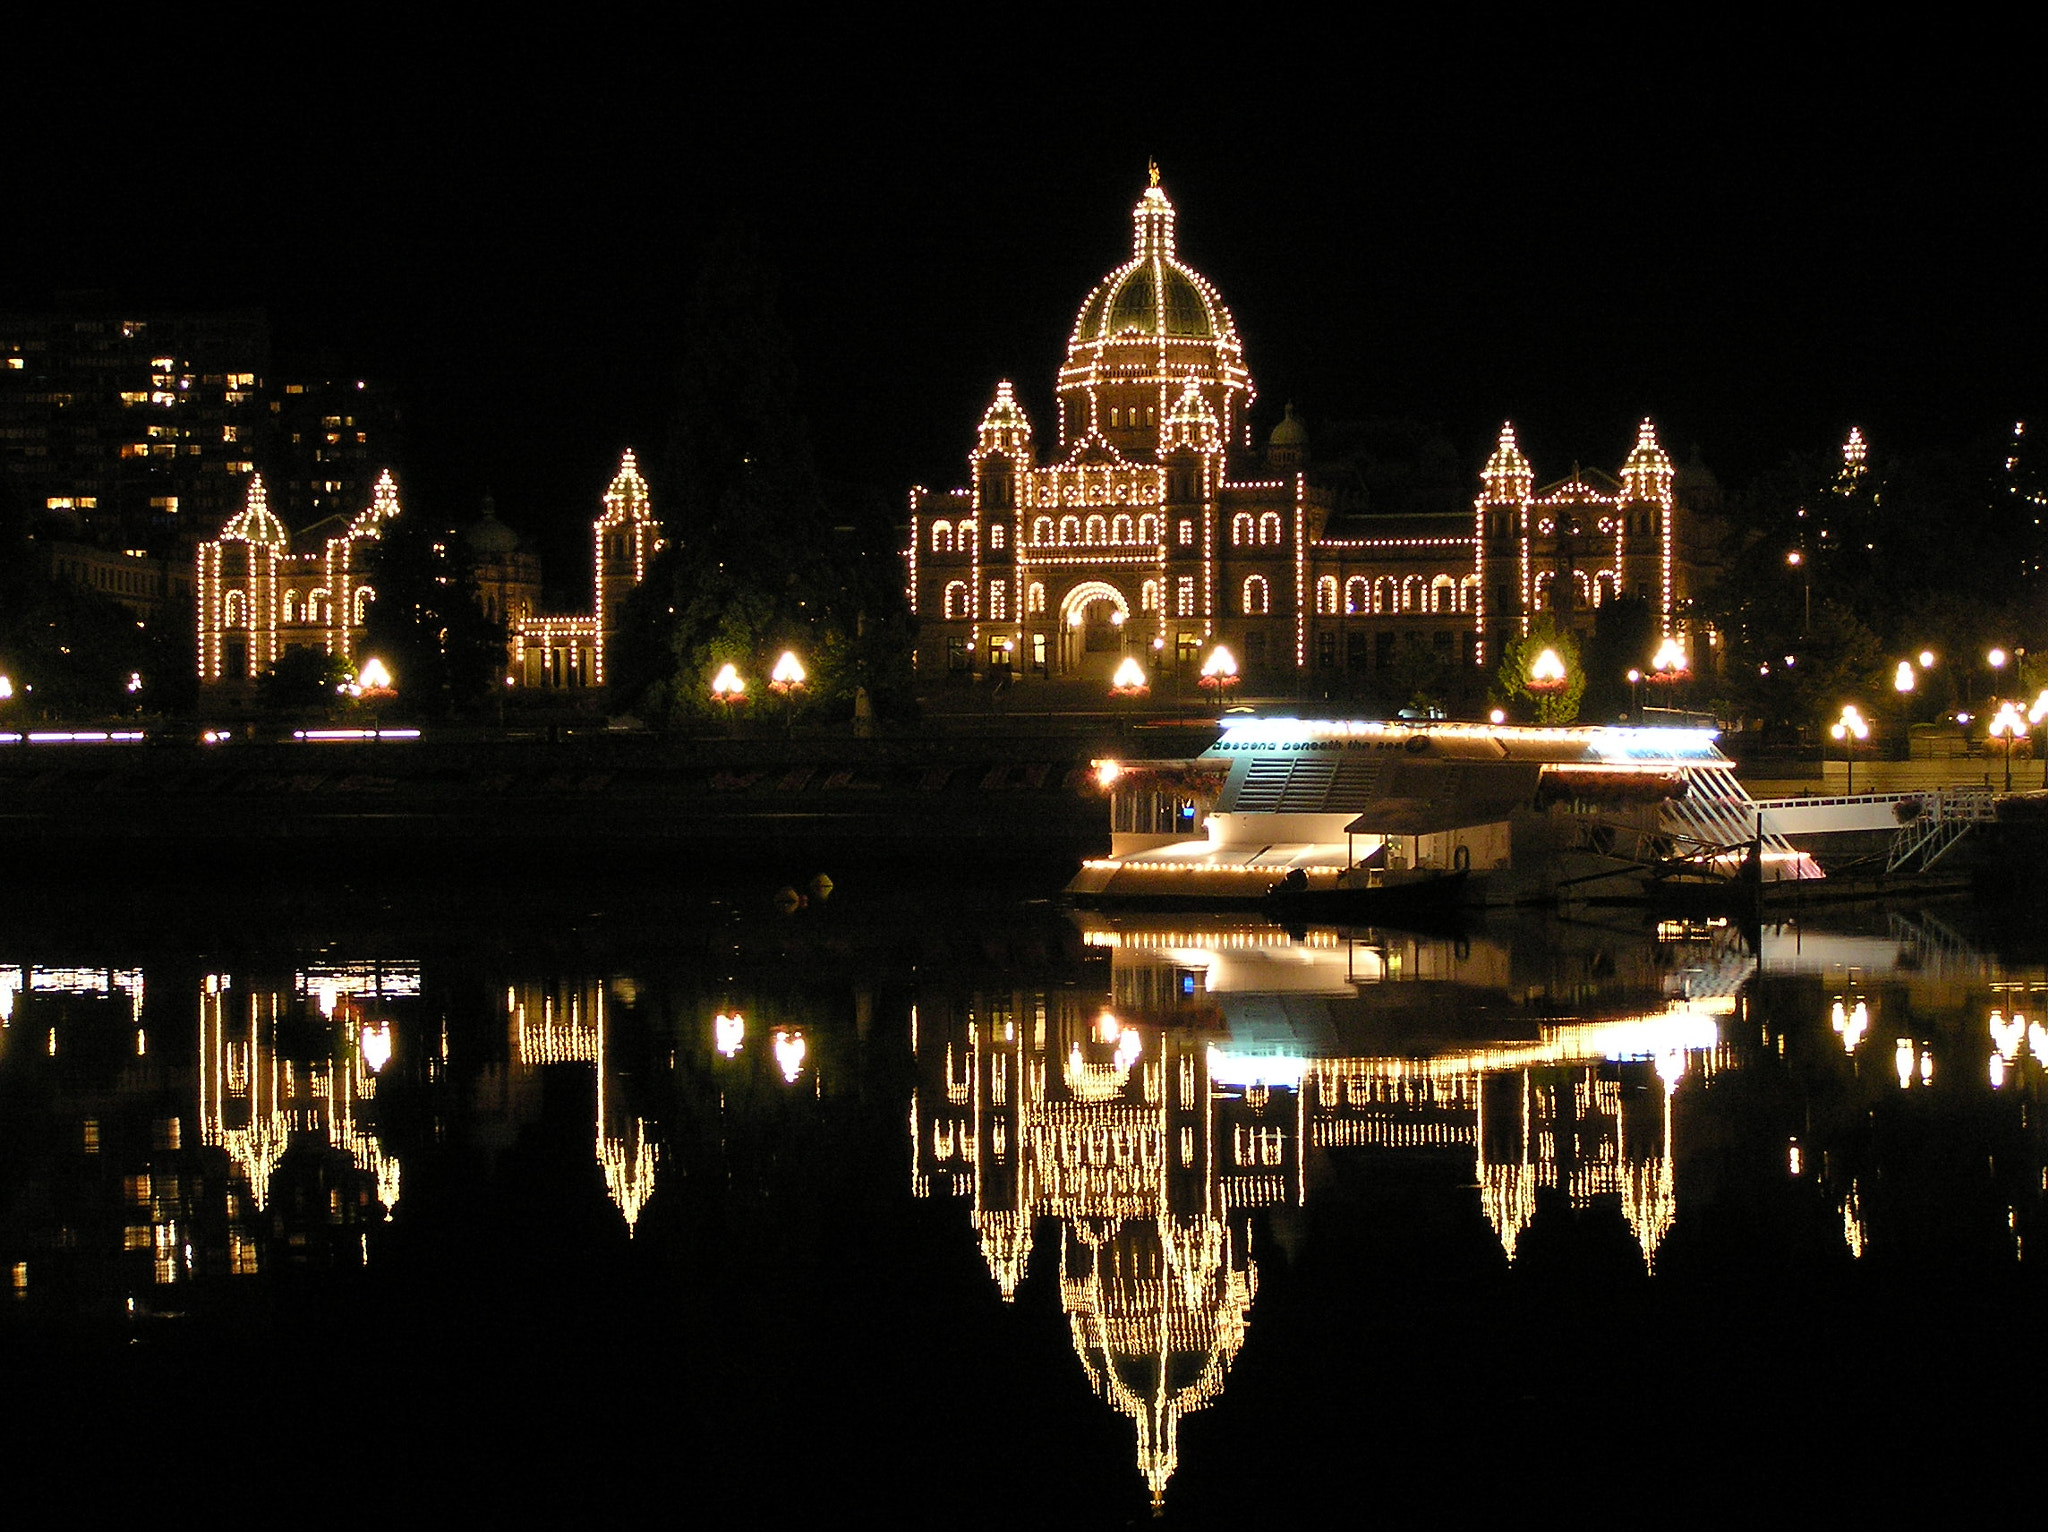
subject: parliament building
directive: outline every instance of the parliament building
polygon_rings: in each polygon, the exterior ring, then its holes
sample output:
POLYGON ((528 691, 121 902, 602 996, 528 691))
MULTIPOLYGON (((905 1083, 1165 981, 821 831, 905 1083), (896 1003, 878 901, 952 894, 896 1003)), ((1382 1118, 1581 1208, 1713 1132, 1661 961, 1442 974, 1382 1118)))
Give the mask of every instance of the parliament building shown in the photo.
POLYGON ((1125 655, 1137 656, 1152 675, 1192 676, 1220 644, 1230 650, 1249 685, 1295 686, 1304 672, 1363 674, 1389 670, 1417 648, 1439 662, 1485 667, 1542 612, 1569 627, 1589 629, 1597 606, 1622 594, 1646 600, 1662 635, 1682 630, 1696 558, 1688 545, 1675 467, 1647 419, 1616 475, 1582 469, 1545 488, 1505 424, 1468 513, 1339 518, 1308 464, 1308 436, 1290 409, 1257 449, 1247 417, 1256 394, 1233 318, 1215 287, 1177 256, 1174 211, 1155 174, 1135 208, 1132 252, 1083 301, 1059 372, 1049 451, 1006 380, 998 385, 977 430, 967 487, 911 495, 907 594, 918 618, 920 671, 1106 681, 1125 655))

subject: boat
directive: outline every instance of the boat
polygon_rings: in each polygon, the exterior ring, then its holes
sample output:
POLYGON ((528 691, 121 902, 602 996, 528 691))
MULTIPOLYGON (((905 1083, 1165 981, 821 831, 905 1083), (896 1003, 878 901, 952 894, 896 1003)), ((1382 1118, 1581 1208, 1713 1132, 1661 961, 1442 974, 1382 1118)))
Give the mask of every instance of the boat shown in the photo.
POLYGON ((1312 887, 1304 870, 1296 867, 1267 891, 1261 906, 1276 923, 1291 925, 1299 923, 1339 924, 1378 923, 1406 929, 1418 923, 1432 925, 1454 915, 1464 903, 1469 870, 1424 868, 1395 871, 1363 867, 1340 870, 1332 887, 1312 887))
POLYGON ((1439 721, 1226 716, 1213 743, 1192 759, 1097 762, 1097 778, 1110 797, 1111 853, 1085 861, 1066 891, 1076 903, 1259 907, 1276 901, 1298 920, 1305 910, 1344 907, 1377 920, 1390 911, 1549 901, 1558 897, 1642 899, 1676 867, 1716 885, 1820 877, 1819 867, 1764 823, 1709 726, 1685 725, 1548 727, 1439 721))

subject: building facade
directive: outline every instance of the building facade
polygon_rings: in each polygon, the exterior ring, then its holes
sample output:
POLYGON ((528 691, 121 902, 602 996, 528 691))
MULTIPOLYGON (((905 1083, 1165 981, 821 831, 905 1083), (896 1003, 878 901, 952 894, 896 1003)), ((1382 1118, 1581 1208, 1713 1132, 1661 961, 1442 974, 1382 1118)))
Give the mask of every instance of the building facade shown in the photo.
POLYGON ((1509 424, 1482 473, 1472 513, 1340 518, 1309 468, 1307 435, 1290 410, 1257 450, 1246 417, 1256 395, 1233 319, 1213 285, 1178 258, 1174 209, 1154 175, 1134 211, 1133 254, 1095 286, 1080 308, 1056 382, 1057 408, 1048 452, 1008 381, 999 384, 978 428, 966 487, 911 494, 907 596, 919 620, 920 671, 1107 680, 1124 655, 1136 655, 1155 673, 1190 675, 1222 644, 1251 680, 1288 684, 1307 671, 1388 671, 1418 650, 1440 663, 1496 664, 1500 646, 1547 612, 1565 626, 1588 627, 1596 607, 1621 594, 1645 598, 1665 634, 1679 627, 1689 590, 1672 462, 1647 419, 1617 476, 1582 470, 1542 489, 1509 424))
MULTIPOLYGON (((371 553, 385 526, 402 512, 395 479, 387 469, 374 484, 368 505, 346 520, 332 517, 295 537, 271 508, 264 478, 252 473, 242 508, 215 537, 198 545, 194 584, 199 677, 206 683, 250 682, 264 675, 291 648, 310 648, 351 661, 359 658, 367 616, 377 598, 371 553)), ((507 628, 507 685, 558 688, 601 684, 607 643, 617 628, 620 607, 664 544, 646 482, 631 450, 626 451, 594 524, 593 605, 587 614, 539 614, 540 564, 489 509, 468 537, 467 556, 476 574, 478 598, 487 616, 507 628)))

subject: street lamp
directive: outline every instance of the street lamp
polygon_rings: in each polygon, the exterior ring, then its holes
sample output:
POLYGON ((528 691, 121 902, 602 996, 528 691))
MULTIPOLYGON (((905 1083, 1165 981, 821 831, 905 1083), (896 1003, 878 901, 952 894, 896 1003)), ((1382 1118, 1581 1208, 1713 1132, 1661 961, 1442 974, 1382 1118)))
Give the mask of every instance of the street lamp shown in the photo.
POLYGON ((1630 683, 1632 691, 1632 713, 1639 714, 1641 709, 1640 692, 1643 675, 1640 669, 1632 667, 1626 672, 1626 679, 1630 683))
POLYGON ((1868 724, 1854 703, 1844 705, 1839 720, 1829 728, 1832 737, 1844 744, 1847 773, 1845 796, 1853 796, 1853 763, 1855 745, 1868 738, 1870 731, 1868 724))
POLYGON ((1149 688, 1146 674, 1134 656, 1126 656, 1118 666, 1112 679, 1112 692, 1119 696, 1133 698, 1145 694, 1149 688))
POLYGON ((1805 562, 1803 552, 1799 550, 1792 550, 1785 556, 1788 566, 1800 570, 1803 592, 1803 617, 1801 634, 1802 638, 1810 631, 1811 601, 1810 573, 1805 562))
POLYGON ((1554 648, 1544 647, 1530 664, 1526 683, 1529 690, 1541 693, 1552 693, 1562 690, 1568 682, 1566 667, 1554 648))
POLYGON ((807 681, 806 671, 793 651, 785 650, 778 659, 771 674, 769 688, 785 700, 786 732, 793 738, 794 695, 804 689, 807 681))
POLYGON ((1211 652, 1202 665, 1198 685, 1217 691, 1220 709, 1227 698, 1228 688, 1238 680, 1238 665, 1231 650, 1219 643, 1211 652))
POLYGON ((2002 703, 1988 727, 1989 736, 2002 741, 2004 752, 2004 790, 2010 794, 2012 788, 2011 775, 2011 759, 2013 747, 2018 738, 2028 734, 2030 726, 2015 702, 2007 701, 2002 703))
POLYGON ((746 701, 746 682, 738 673, 734 664, 727 662, 717 672, 711 684, 711 692, 714 699, 722 708, 729 732, 731 727, 732 709, 746 701))

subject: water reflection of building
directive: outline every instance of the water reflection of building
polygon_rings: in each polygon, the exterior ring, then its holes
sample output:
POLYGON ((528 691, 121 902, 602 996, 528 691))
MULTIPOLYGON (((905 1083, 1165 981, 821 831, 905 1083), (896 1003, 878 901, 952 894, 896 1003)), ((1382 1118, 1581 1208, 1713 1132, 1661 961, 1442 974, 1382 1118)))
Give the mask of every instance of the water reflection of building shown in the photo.
MULTIPOLYGON (((417 966, 364 965, 299 973, 289 988, 222 973, 207 974, 201 985, 198 1102, 203 1141, 224 1148, 245 1173, 258 1208, 266 1207, 274 1179, 293 1145, 321 1145, 342 1152, 368 1177, 378 1204, 388 1211, 399 1199, 400 1167, 381 1142, 374 1122, 378 1075, 390 1056, 392 1025, 383 1002, 419 992, 417 966), (281 1023, 315 1014, 328 1029, 328 1049, 301 1057, 281 1045, 281 1023)), ((366 1210, 344 1208, 346 1199, 336 1187, 329 1206, 329 1223, 356 1223, 366 1210)))
POLYGON ((1177 1462, 1179 1420, 1214 1397, 1242 1341, 1256 1280, 1250 1257, 1249 1210, 1295 1199, 1300 1187, 1297 1092, 1258 1080, 1219 1080, 1207 1038, 1194 1027, 1138 1028, 1075 993, 1008 993, 918 1008, 912 1019, 921 1083, 912 1101, 913 1186, 920 1195, 957 1197, 969 1203, 985 1260, 1005 1300, 1012 1299, 1029 1263, 1036 1220, 1060 1219, 1060 1290, 1077 1350, 1098 1392, 1135 1422, 1139 1465, 1157 1502, 1177 1462))
POLYGON ((1109 996, 1055 991, 924 997, 912 1021, 919 1082, 911 1108, 913 1190, 968 1203, 985 1260, 1006 1302, 1025 1277, 1038 1220, 1058 1219, 1060 1291, 1078 1352, 1099 1393, 1135 1421, 1139 1465, 1157 1503, 1177 1462, 1179 1420, 1215 1397, 1242 1342, 1257 1281, 1250 1215, 1308 1199, 1320 1165, 1341 1154, 1459 1156, 1471 1169, 1486 1215, 1511 1259, 1545 1188, 1579 1209, 1614 1206, 1651 1261, 1676 1214, 1671 1095, 1686 1074, 1710 1075, 1725 1062, 1719 1026, 1755 965, 1725 925, 1667 932, 1662 944, 1597 932, 1546 944, 1409 936, 1356 940, 1321 931, 1301 940, 1261 922, 1192 915, 1168 925, 1089 921, 1083 937, 1110 957, 1109 996))
POLYGON ((654 1190, 658 1149, 645 1121, 627 1109, 610 1048, 609 995, 605 981, 587 977, 572 980, 528 981, 507 987, 505 1001, 512 1060, 529 1071, 553 1064, 586 1063, 594 1068, 596 1087, 595 1152, 609 1195, 632 1230, 654 1190))
POLYGON ((145 1022, 143 973, 139 968, 25 964, 0 965, 0 1061, 13 1129, 0 1190, 0 1280, 13 1300, 33 1304, 50 1295, 84 1309, 124 1309, 129 1315, 177 1307, 193 1282, 256 1271, 261 1239, 246 1186, 228 1158, 190 1133, 188 1075, 145 1022))

